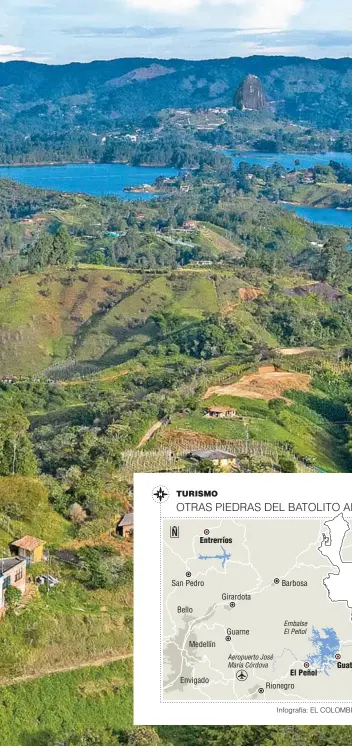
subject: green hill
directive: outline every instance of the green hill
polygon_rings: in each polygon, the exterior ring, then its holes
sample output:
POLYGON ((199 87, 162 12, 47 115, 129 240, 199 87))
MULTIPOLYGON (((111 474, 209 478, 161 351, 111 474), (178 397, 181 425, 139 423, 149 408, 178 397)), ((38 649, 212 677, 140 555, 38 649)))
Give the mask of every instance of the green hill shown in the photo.
POLYGON ((76 269, 51 269, 36 275, 23 275, 12 279, 11 283, 0 290, 0 376, 16 376, 31 375, 47 369, 50 365, 73 357, 80 362, 97 363, 101 369, 130 359, 144 346, 155 339, 157 332, 154 315, 165 310, 179 318, 179 327, 199 321, 212 313, 231 313, 243 329, 251 331, 255 337, 275 346, 276 339, 260 327, 246 307, 238 298, 238 289, 244 283, 229 272, 211 272, 204 270, 177 270, 161 275, 146 274, 121 269, 84 267, 76 269))
POLYGON ((106 279, 106 271, 97 269, 72 272, 68 269, 50 271, 37 275, 16 276, 10 284, 0 290, 0 338, 1 342, 0 363, 0 375, 23 375, 36 373, 44 369, 54 361, 66 357, 76 339, 79 340, 79 328, 92 322, 95 315, 105 315, 100 307, 109 302, 112 293, 122 295, 129 293, 137 284, 137 276, 109 269, 110 280, 106 279))
POLYGON ((19 129, 37 128, 42 132, 53 127, 64 130, 70 125, 85 122, 90 126, 111 121, 117 110, 121 118, 130 119, 141 118, 161 109, 187 107, 231 106, 234 92, 248 75, 259 75, 266 96, 277 105, 279 112, 294 121, 303 121, 339 128, 351 126, 350 102, 350 78, 352 62, 347 59, 314 60, 296 57, 257 56, 252 57, 202 60, 128 58, 80 64, 50 66, 27 62, 11 62, 1 65, 0 74, 1 109, 6 114, 9 131, 14 121, 19 129))

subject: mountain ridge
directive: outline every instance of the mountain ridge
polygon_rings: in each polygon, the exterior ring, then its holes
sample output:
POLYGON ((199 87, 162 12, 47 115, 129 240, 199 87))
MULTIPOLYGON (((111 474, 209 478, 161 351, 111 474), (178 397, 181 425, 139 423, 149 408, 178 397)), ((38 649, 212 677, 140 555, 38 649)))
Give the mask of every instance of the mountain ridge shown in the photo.
POLYGON ((247 58, 237 57, 203 60, 166 59, 141 57, 121 58, 105 61, 96 60, 88 63, 73 62, 66 65, 51 65, 22 61, 0 63, 0 113, 3 128, 12 123, 32 131, 64 128, 68 125, 87 127, 125 119, 137 121, 161 109, 186 107, 201 108, 232 105, 234 92, 248 75, 259 76, 267 100, 271 101, 278 117, 314 125, 339 129, 352 127, 352 61, 348 58, 314 60, 302 57, 265 56, 255 55, 247 58), (124 85, 107 86, 108 81, 126 76, 124 85), (152 73, 160 68, 168 68, 168 75, 157 75, 152 73), (70 102, 71 96, 86 96, 87 100, 70 102), (142 68, 145 74, 138 75, 142 68))

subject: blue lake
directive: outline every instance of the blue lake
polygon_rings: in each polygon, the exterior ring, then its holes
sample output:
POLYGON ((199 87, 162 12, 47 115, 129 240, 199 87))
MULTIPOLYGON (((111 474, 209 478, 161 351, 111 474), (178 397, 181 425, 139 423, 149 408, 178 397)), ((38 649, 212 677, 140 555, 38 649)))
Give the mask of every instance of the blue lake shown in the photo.
MULTIPOLYGON (((300 165, 296 167, 297 169, 302 168, 310 168, 319 164, 328 164, 332 160, 342 163, 348 166, 352 167, 352 153, 345 153, 329 152, 317 154, 297 153, 283 153, 271 154, 259 152, 245 152, 237 154, 233 154, 233 161, 236 169, 241 162, 245 162, 251 165, 255 164, 259 164, 266 168, 271 166, 275 163, 278 163, 286 168, 291 170, 295 168, 295 164, 296 159, 300 161, 300 165)), ((231 154, 227 150, 226 153, 231 154)))
MULTIPOLYGON (((129 187, 144 184, 152 184, 160 176, 176 176, 179 170, 169 167, 130 166, 123 164, 69 164, 64 165, 0 167, 0 178, 8 178, 31 186, 67 192, 86 193, 96 197, 110 194, 122 199, 139 200, 151 199, 152 195, 145 193, 131 193, 123 191, 124 187, 129 187)), ((352 167, 352 154, 347 153, 301 154, 297 153, 291 154, 284 153, 274 154, 269 154, 257 152, 245 152, 237 156, 233 155, 233 161, 236 168, 241 161, 245 161, 250 164, 259 163, 266 167, 278 162, 288 169, 293 169, 295 160, 300 160, 301 168, 306 168, 321 163, 327 163, 331 160, 336 160, 344 163, 352 167)))
POLYGON ((123 164, 73 164, 56 166, 32 166, 0 167, 0 178, 6 178, 17 181, 30 186, 51 190, 79 193, 86 193, 99 198, 104 195, 113 195, 122 199, 139 200, 152 199, 153 195, 146 193, 131 193, 123 191, 124 187, 130 187, 145 184, 153 184, 158 176, 174 176, 178 174, 178 170, 173 168, 161 167, 130 166, 123 164))
MULTIPOLYGON (((259 152, 244 152, 243 154, 233 155, 233 162, 236 169, 241 162, 245 162, 251 165, 255 164, 259 164, 266 168, 271 166, 276 162, 289 170, 305 168, 310 168, 316 165, 321 164, 327 165, 332 160, 342 163, 352 168, 352 153, 345 153, 329 152, 316 154, 298 153, 285 153, 271 154, 259 152), (294 164, 296 160, 300 162, 299 166, 294 164)), ((319 225, 327 225, 346 228, 352 228, 352 211, 342 209, 330 208, 323 208, 289 205, 285 204, 284 207, 289 210, 294 211, 300 217, 319 225)))
MULTIPOLYGON (((151 184, 160 176, 176 176, 179 170, 169 167, 130 166, 123 164, 70 164, 66 165, 0 167, 0 178, 8 178, 35 187, 73 193, 85 193, 97 197, 113 195, 121 199, 132 200, 151 200, 153 195, 146 193, 132 193, 123 191, 125 187, 131 187, 143 184, 151 184)), ((258 163, 267 168, 277 161, 286 168, 292 170, 295 166, 295 160, 300 160, 300 168, 308 168, 317 164, 327 164, 332 160, 341 161, 352 168, 352 153, 337 153, 333 152, 318 154, 283 153, 271 154, 256 152, 244 152, 238 155, 233 155, 234 166, 237 167, 242 160, 250 164, 258 163)), ((352 211, 299 206, 285 205, 286 209, 293 210, 301 217, 321 225, 342 226, 346 228, 352 228, 352 211)))
POLYGON ((281 206, 290 211, 294 212, 300 217, 315 224, 322 225, 341 227, 348 229, 352 228, 352 210, 329 208, 324 208, 294 205, 290 204, 284 204, 281 206))

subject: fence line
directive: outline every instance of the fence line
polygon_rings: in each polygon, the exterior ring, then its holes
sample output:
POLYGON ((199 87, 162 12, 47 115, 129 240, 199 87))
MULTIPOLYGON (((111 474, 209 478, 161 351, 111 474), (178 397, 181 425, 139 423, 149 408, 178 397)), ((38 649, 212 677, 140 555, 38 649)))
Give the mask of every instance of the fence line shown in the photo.
MULTIPOLYGON (((247 440, 225 441, 215 440, 208 444, 201 440, 197 441, 193 439, 191 445, 187 438, 177 437, 173 443, 172 448, 163 448, 156 450, 145 451, 137 450, 127 450, 122 454, 123 464, 121 472, 125 479, 131 478, 134 472, 159 472, 163 471, 184 472, 183 460, 189 453, 208 449, 213 450, 228 451, 238 457, 247 455, 259 459, 264 458, 273 464, 278 464, 280 453, 285 452, 294 460, 298 473, 311 473, 316 471, 314 467, 309 466, 298 460, 296 455, 292 454, 289 448, 281 444, 270 444, 263 441, 247 440)), ((192 467, 190 463, 187 470, 192 471, 192 467)))

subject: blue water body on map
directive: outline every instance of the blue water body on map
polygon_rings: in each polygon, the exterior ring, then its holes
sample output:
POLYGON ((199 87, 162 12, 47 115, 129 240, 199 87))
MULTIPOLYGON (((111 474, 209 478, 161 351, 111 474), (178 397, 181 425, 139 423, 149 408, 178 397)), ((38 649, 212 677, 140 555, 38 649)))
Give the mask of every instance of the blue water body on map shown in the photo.
POLYGON ((284 204, 281 206, 290 211, 295 212, 298 216, 315 224, 348 228, 352 228, 352 210, 332 208, 321 208, 288 204, 284 204))
POLYGON ((236 154, 230 151, 223 151, 232 156, 234 165, 237 168, 240 162, 245 162, 251 165, 255 164, 259 164, 265 168, 272 166, 275 162, 290 170, 295 169, 304 169, 311 168, 319 164, 328 164, 333 160, 346 165, 352 167, 352 153, 346 153, 330 152, 314 154, 302 153, 281 153, 271 154, 260 152, 245 152, 236 154), (300 162, 299 166, 294 165, 296 160, 300 162))
POLYGON ((316 667, 328 674, 328 670, 336 661, 335 655, 340 652, 340 642, 335 630, 332 628, 323 628, 322 631, 313 627, 310 640, 315 651, 307 656, 307 658, 311 667, 316 667))
POLYGON ((221 565, 223 569, 225 566, 226 561, 230 559, 231 555, 231 554, 226 552, 223 546, 221 546, 221 550, 223 551, 223 555, 217 554, 212 556, 206 555, 199 555, 199 559, 201 560, 218 559, 222 561, 221 565))
POLYGON ((114 195, 121 199, 138 200, 152 200, 153 195, 146 193, 132 193, 123 191, 124 187, 133 187, 145 184, 153 184, 159 175, 168 177, 177 176, 179 170, 169 167, 135 166, 130 166, 123 164, 71 164, 69 165, 0 167, 0 178, 7 178, 34 187, 65 192, 84 193, 97 197, 108 195, 114 195))

